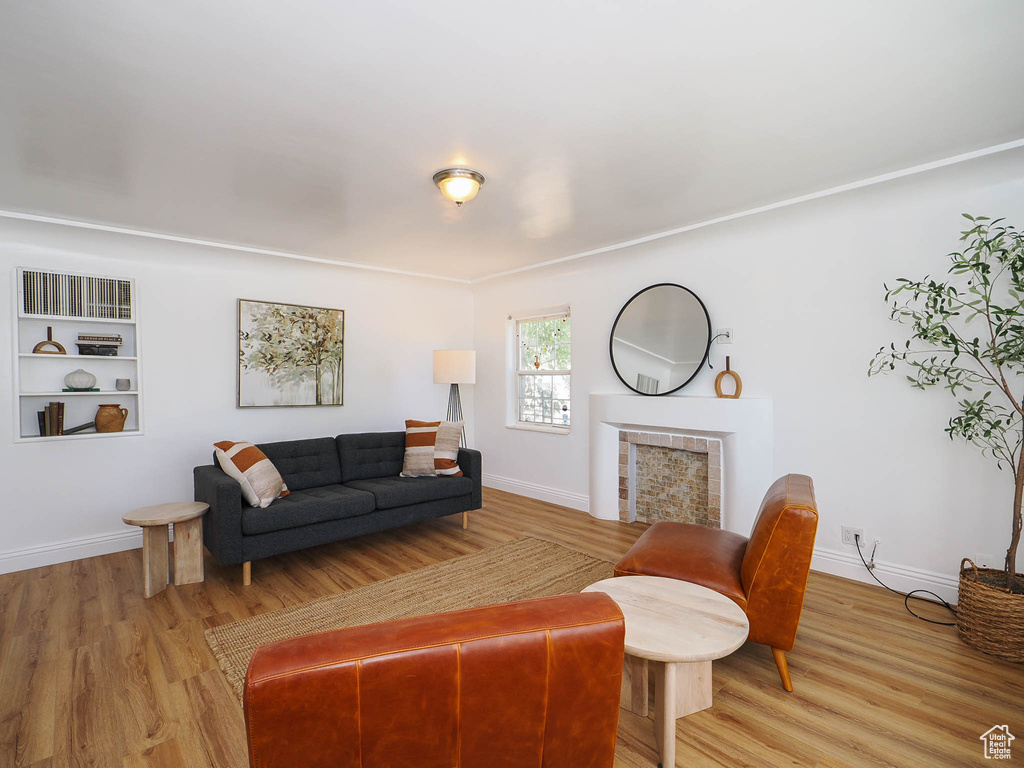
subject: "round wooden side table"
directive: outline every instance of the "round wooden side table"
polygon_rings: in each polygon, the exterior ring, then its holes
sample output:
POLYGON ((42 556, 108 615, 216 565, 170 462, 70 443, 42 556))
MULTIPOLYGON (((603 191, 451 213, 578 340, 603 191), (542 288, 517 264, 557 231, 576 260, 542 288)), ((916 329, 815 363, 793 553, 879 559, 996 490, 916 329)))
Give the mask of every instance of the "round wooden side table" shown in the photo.
POLYGON ((747 638, 749 627, 745 612, 730 599, 705 587, 673 579, 644 576, 625 576, 602 580, 585 588, 583 592, 601 591, 609 595, 622 611, 625 623, 625 656, 621 706, 643 716, 647 715, 648 665, 655 676, 655 737, 663 768, 675 768, 676 719, 709 708, 712 704, 712 661, 730 654, 741 646, 747 638))
POLYGON ((166 589, 169 581, 168 574, 169 526, 174 525, 174 585, 197 583, 204 580, 203 560, 202 517, 209 509, 209 505, 201 502, 176 502, 140 508, 124 515, 122 519, 126 524, 141 526, 143 530, 143 556, 144 594, 147 599, 166 589))

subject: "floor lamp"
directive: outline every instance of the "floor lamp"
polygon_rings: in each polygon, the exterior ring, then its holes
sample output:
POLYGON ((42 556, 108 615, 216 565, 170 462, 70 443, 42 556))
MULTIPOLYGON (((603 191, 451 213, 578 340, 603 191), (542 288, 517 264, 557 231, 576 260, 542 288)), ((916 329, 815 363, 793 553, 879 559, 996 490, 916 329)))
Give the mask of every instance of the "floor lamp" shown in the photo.
MULTIPOLYGON (((475 384, 475 370, 476 354, 474 350, 433 350, 433 377, 434 383, 450 383, 447 417, 448 421, 464 421, 459 389, 459 384, 475 384)), ((464 424, 460 440, 460 446, 468 448, 464 424)))

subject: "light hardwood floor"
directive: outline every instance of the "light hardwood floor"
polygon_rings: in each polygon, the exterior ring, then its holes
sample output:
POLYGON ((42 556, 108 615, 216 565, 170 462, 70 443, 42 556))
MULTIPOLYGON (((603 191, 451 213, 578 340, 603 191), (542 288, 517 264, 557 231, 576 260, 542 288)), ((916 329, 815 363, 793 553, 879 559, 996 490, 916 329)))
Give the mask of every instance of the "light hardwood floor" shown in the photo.
MULTIPOLYGON (((174 587, 149 600, 143 600, 141 551, 137 550, 0 576, 0 766, 190 766, 246 767, 245 734, 240 708, 202 637, 205 628, 345 590, 525 535, 550 539, 614 561, 646 527, 594 520, 586 514, 492 490, 485 490, 485 508, 472 514, 469 531, 456 516, 253 563, 253 586, 241 586, 241 567, 221 568, 207 555, 205 583, 174 587)), ((995 724, 1006 724, 1018 737, 1015 759, 1024 761, 1024 667, 990 659, 961 645, 952 628, 929 625, 907 616, 900 599, 877 588, 813 572, 796 649, 789 656, 796 692, 783 691, 769 649, 751 643, 714 665, 714 707, 678 721, 677 764, 691 768, 707 766, 915 766, 928 767, 986 765, 979 736, 995 724)), ((650 768, 656 764, 652 720, 621 711, 616 766, 650 768)))

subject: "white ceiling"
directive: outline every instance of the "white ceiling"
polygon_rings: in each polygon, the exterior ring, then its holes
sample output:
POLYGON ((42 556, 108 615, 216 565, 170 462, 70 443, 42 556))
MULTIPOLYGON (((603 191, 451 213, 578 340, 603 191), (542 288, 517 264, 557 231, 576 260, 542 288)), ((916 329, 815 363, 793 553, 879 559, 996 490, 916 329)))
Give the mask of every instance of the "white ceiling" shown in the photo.
POLYGON ((822 0, 620 2, 330 2, 265 0, 144 2, 137 0, 13 0, 0 4, 0 209, 51 216, 465 279, 535 264, 1024 137, 1024 60, 1020 40, 1024 11, 1021 0, 822 0), (466 163, 488 176, 480 196, 460 210, 442 199, 431 183, 432 172, 450 163, 466 163))

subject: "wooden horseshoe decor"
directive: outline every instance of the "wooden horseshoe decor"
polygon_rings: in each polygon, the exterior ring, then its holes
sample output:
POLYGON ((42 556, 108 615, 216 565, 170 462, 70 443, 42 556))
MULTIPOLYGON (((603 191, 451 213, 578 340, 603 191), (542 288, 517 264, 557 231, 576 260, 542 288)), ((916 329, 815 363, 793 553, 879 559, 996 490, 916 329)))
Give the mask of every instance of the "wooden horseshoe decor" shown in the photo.
POLYGON ((52 337, 52 327, 47 326, 47 339, 36 344, 33 349, 33 354, 50 354, 67 355, 65 347, 58 342, 54 341, 52 337), (55 349, 47 349, 47 347, 52 347, 55 349))
POLYGON ((741 378, 736 372, 731 370, 730 363, 730 356, 726 356, 726 366, 725 370, 719 373, 715 380, 715 390, 717 397, 721 398, 736 399, 740 397, 742 390, 742 382, 741 378), (722 384, 723 379, 728 376, 731 377, 735 384, 735 391, 732 395, 723 393, 722 384))

